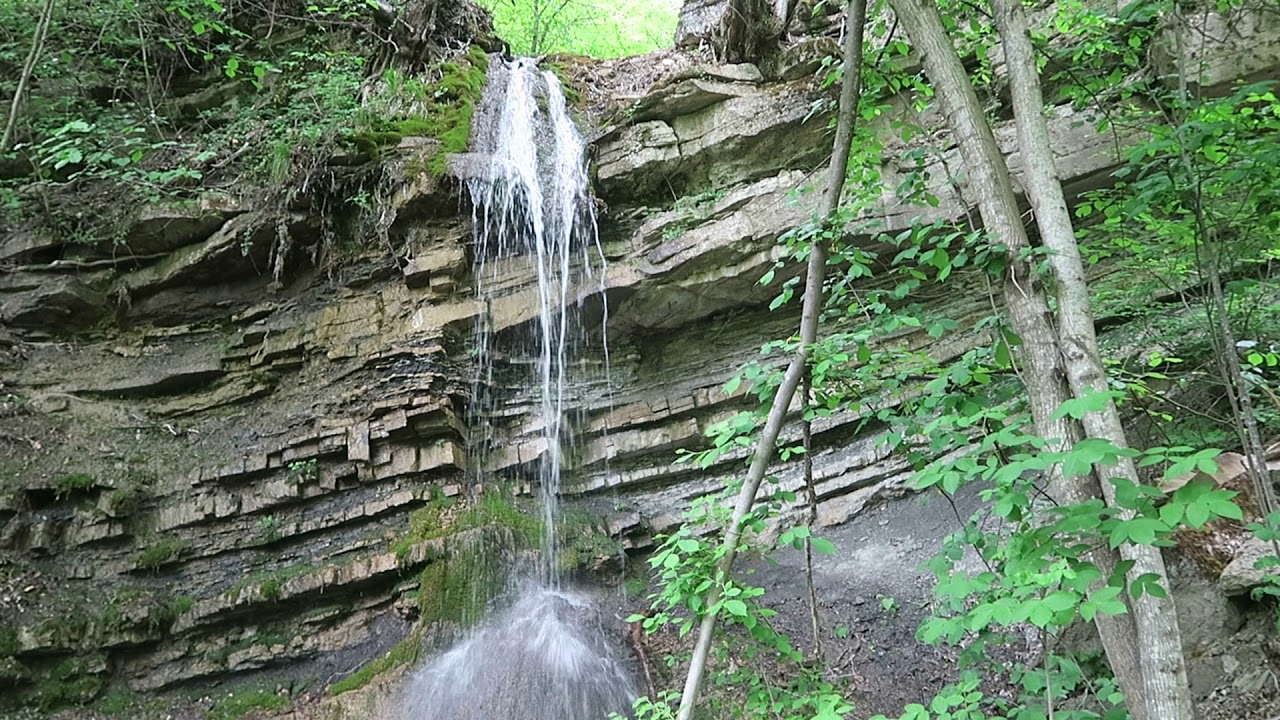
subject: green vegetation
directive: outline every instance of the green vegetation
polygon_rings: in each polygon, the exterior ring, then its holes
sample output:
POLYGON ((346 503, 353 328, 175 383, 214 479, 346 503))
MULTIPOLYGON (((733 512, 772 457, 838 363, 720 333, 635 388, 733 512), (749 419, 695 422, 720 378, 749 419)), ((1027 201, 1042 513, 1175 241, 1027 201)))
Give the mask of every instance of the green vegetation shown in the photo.
POLYGON ((310 459, 290 462, 287 467, 290 481, 294 484, 303 484, 315 481, 318 476, 318 461, 314 458, 310 459))
POLYGON ((317 570, 316 566, 303 563, 283 567, 268 571, 256 571, 249 574, 228 589, 223 595, 230 597, 237 597, 247 588, 256 587, 264 599, 274 601, 280 599, 283 586, 290 579, 308 574, 317 570))
POLYGON ((105 658, 96 655, 72 658, 60 661, 53 670, 43 675, 36 683, 32 696, 35 706, 44 711, 47 711, 68 706, 82 706, 90 702, 100 693, 104 686, 104 679, 97 668, 105 667, 105 658))
POLYGON ((411 514, 409 533, 391 547, 400 558, 406 558, 413 547, 430 540, 443 539, 443 547, 436 551, 419 573, 416 593, 418 616, 414 631, 384 656, 363 666, 355 673, 330 687, 330 694, 337 695, 363 686, 384 673, 416 661, 422 650, 423 632, 442 622, 458 628, 468 627, 482 618, 491 599, 504 587, 507 569, 505 553, 514 544, 534 547, 541 538, 542 523, 523 513, 502 491, 492 490, 478 498, 472 506, 461 508, 456 499, 436 495, 429 504, 411 514), (461 536, 464 531, 476 531, 461 536))
MULTIPOLYGON (((345 0, 333 6, 308 6, 293 15, 238 0, 224 4, 203 0, 107 2, 71 0, 54 4, 48 37, 18 110, 11 143, 0 150, 0 215, 85 244, 120 240, 140 204, 166 202, 180 206, 202 196, 202 186, 218 185, 265 200, 266 209, 281 209, 304 184, 312 209, 337 216, 334 229, 357 234, 367 203, 347 202, 384 189, 386 167, 365 161, 407 136, 422 135, 440 140, 443 153, 465 148, 472 110, 487 62, 483 52, 466 41, 483 40, 483 21, 476 12, 461 12, 440 32, 403 53, 407 23, 382 32, 373 3, 345 0)), ((0 94, 10 98, 37 31, 43 0, 13 0, 0 5, 0 58, 0 94)), ((427 161, 435 173, 443 173, 444 159, 438 156, 427 161)))
POLYGON ((140 569, 154 572, 164 565, 177 560, 181 553, 189 547, 189 543, 179 538, 174 537, 152 538, 148 545, 134 557, 135 565, 140 569))
POLYGON ((208 714, 209 720, 238 720, 255 711, 269 712, 282 710, 288 707, 291 701, 288 695, 275 692, 263 688, 238 690, 217 698, 208 714))
POLYGON ((385 93, 389 99, 382 116, 372 121, 367 130, 352 134, 349 139, 357 148, 370 153, 377 153, 381 147, 396 144, 406 137, 429 137, 440 141, 440 149, 428 162, 428 170, 435 176, 444 175, 446 154, 464 152, 469 141, 474 108, 482 93, 489 59, 479 47, 471 46, 466 53, 454 59, 440 64, 438 80, 429 83, 404 77, 392 71, 384 75, 385 93))
POLYGON ((408 533, 392 545, 391 549, 401 558, 406 557, 413 547, 428 540, 437 539, 471 529, 493 526, 509 529, 515 533, 517 540, 527 546, 535 546, 540 540, 543 528, 541 521, 523 511, 499 489, 486 492, 470 507, 459 510, 454 507, 458 500, 441 496, 433 498, 430 503, 411 514, 408 533))
POLYGON ((152 611, 148 617, 148 624, 152 631, 168 630, 179 617, 193 608, 195 603, 195 598, 188 596, 181 596, 172 599, 152 611))
POLYGON ((391 670, 416 663, 422 653, 422 640, 421 625, 391 649, 387 654, 363 666, 349 676, 329 687, 329 695, 335 696, 364 687, 376 678, 391 670))
POLYGON ((113 517, 122 518, 131 516, 137 513, 149 496, 149 491, 145 486, 137 485, 129 485, 114 489, 105 494, 106 509, 113 517))
POLYGON ((268 515, 259 519, 257 523, 257 535, 259 542, 266 544, 273 543, 281 538, 279 524, 274 515, 268 515))
MULTIPOLYGON (((904 76, 891 59, 910 50, 882 21, 872 21, 858 117, 867 120, 855 133, 842 205, 834 217, 797 228, 784 239, 795 260, 828 255, 821 336, 802 346, 794 336, 764 345, 765 361, 751 364, 724 388, 730 395, 746 387, 761 405, 708 429, 707 448, 681 456, 702 468, 735 466, 745 445, 768 457, 774 445, 758 436, 779 387, 778 357, 795 358, 813 384, 801 417, 805 424, 843 412, 911 465, 914 485, 950 501, 966 487, 985 501, 973 518, 963 518, 928 567, 936 577, 933 603, 916 636, 925 643, 954 646, 962 669, 958 682, 903 709, 901 720, 970 717, 1123 717, 1135 670, 1049 653, 1035 666, 1014 665, 990 652, 1030 625, 1050 649, 1069 626, 1113 615, 1159 613, 1169 594, 1163 565, 1134 565, 1209 527, 1256 519, 1247 529, 1263 540, 1275 539, 1280 517, 1263 482, 1242 495, 1201 478, 1165 493, 1157 481, 1217 471, 1217 447, 1187 438, 1211 439, 1246 450, 1280 430, 1276 401, 1280 367, 1279 286, 1274 276, 1275 233, 1280 221, 1280 105, 1274 83, 1242 85, 1201 97, 1148 63, 1185 8, 1160 0, 1137 0, 1111 16, 1076 2, 1057 3, 1049 19, 1056 37, 1038 48, 1060 72, 1050 86, 1059 101, 1072 101, 1106 133, 1141 128, 1108 188, 1090 193, 1075 207, 1081 244, 1090 263, 1119 271, 1090 289, 1117 331, 1101 388, 1078 381, 1084 359, 1067 358, 1073 384, 1064 400, 1036 407, 1029 392, 1045 386, 1030 358, 1082 341, 1064 327, 1077 323, 1058 294, 1052 340, 1033 347, 1013 299, 981 318, 950 316, 937 298, 976 279, 979 287, 1000 287, 1026 270, 1021 298, 1060 289, 1072 280, 1043 245, 1020 249, 966 222, 942 220, 886 231, 879 214, 886 162, 900 164, 896 199, 928 209, 942 205, 925 161, 938 147, 903 156, 884 152, 892 130, 906 144, 921 134, 887 103, 902 90, 922 105, 945 94, 922 75, 904 76), (1115 404, 1151 431, 1153 442, 1134 443, 1137 433, 1112 437, 1097 428, 1115 404), (1001 678, 1015 689, 1009 698, 986 694, 989 678, 1001 678), (945 358, 917 348, 953 343, 969 349, 945 358), (1060 483, 1087 488, 1081 502, 1064 502, 1060 483), (1045 419, 1063 423, 1067 433, 1044 433, 1045 419), (1245 518, 1255 501, 1266 518, 1245 518)), ((709 617, 734 628, 712 644, 709 688, 694 716, 733 712, 747 717, 836 718, 849 710, 841 689, 810 667, 793 642, 776 631, 760 599, 766 591, 724 573, 726 513, 719 508, 743 485, 736 479, 716 498, 701 499, 649 560, 656 584, 649 613, 630 618, 650 631, 668 627, 684 635, 709 617)), ((944 2, 945 29, 988 107, 971 115, 1007 117, 997 35, 988 14, 963 3, 944 2)), ((769 551, 759 534, 798 503, 795 494, 772 487, 744 519, 737 551, 769 551)), ((1145 637, 1137 681, 1183 649, 1135 621, 1133 637, 1145 637)), ((637 702, 638 718, 674 718, 681 698, 673 692, 637 702)), ((835 550, 802 525, 783 531, 779 542, 819 552, 835 550)), ((774 308, 795 300, 803 290, 797 281, 781 285, 774 308)), ((1173 711, 1152 710, 1169 697, 1145 701, 1146 715, 1174 718, 1173 711)), ((905 30, 906 12, 921 3, 893 2, 905 30)), ((885 614, 903 611, 897 599, 880 599, 885 614)), ((797 448, 782 447, 782 460, 805 457, 797 448)), ((1259 567, 1280 568, 1280 558, 1264 558, 1259 567)), ((841 69, 833 67, 826 84, 840 80, 841 69)))
POLYGON ((493 585, 501 582, 502 564, 495 569, 492 564, 484 561, 491 559, 474 543, 459 543, 444 556, 428 564, 420 573, 417 594, 419 610, 419 622, 426 626, 442 620, 468 626, 480 618, 493 585))
POLYGON ((0 626, 0 658, 10 658, 18 654, 21 648, 17 632, 16 630, 7 626, 0 626))
POLYGON ((621 543, 610 536, 605 528, 600 525, 599 518, 592 513, 571 509, 565 509, 556 525, 557 541, 559 549, 559 566, 561 571, 570 572, 580 569, 597 569, 604 565, 617 561, 621 558, 623 550, 621 543))
POLYGON ((137 698, 127 691, 116 690, 106 693, 93 705, 94 709, 106 715, 116 717, 122 717, 136 710, 137 698))
POLYGON ((479 0, 493 12, 497 33, 509 42, 515 54, 536 56, 551 53, 573 53, 598 58, 608 58, 639 55, 673 45, 680 0, 479 0))
POLYGON ((85 491, 93 489, 97 483, 94 477, 88 474, 80 473, 70 474, 59 477, 54 482, 56 493, 59 498, 65 498, 77 492, 85 491))

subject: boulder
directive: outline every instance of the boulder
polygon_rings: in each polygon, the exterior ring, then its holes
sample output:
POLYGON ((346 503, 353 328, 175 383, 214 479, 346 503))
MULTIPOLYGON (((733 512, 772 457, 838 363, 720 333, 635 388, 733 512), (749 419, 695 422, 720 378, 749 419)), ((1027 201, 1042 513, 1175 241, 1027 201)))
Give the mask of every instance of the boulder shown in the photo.
POLYGON ((1266 578, 1272 575, 1280 575, 1280 567, 1256 568, 1257 562, 1265 557, 1276 555, 1271 543, 1250 537, 1240 548, 1233 559, 1223 570, 1218 580, 1219 590, 1229 596, 1242 595, 1267 583, 1266 578))

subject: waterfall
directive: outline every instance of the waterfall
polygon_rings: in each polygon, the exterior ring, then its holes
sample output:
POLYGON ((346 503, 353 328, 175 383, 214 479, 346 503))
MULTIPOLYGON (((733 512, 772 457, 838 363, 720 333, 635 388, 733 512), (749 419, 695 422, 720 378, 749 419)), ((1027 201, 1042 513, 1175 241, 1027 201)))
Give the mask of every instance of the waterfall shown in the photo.
MULTIPOLYGON (((486 167, 468 178, 476 240, 476 296, 489 304, 506 292, 501 281, 513 258, 532 263, 536 281, 536 326, 528 349, 537 361, 532 383, 538 390, 538 414, 545 446, 538 473, 544 529, 543 577, 548 584, 558 585, 557 508, 565 442, 565 396, 568 368, 580 330, 575 323, 575 292, 603 263, 596 230, 592 196, 584 162, 585 146, 567 111, 566 101, 555 76, 548 71, 538 72, 529 60, 518 60, 509 66, 500 64, 490 76, 486 101, 480 115, 485 129, 476 133, 475 151, 486 167)), ((481 384, 493 383, 492 328, 484 324, 476 331, 481 384)))
MULTIPOLYGON (((473 157, 478 163, 467 176, 475 233, 476 296, 487 308, 477 330, 477 397, 494 386, 496 329, 492 320, 499 307, 527 319, 530 330, 512 355, 528 355, 532 369, 528 382, 534 392, 543 449, 536 474, 545 536, 538 572, 518 588, 511 603, 475 628, 459 644, 429 662, 409 680, 402 707, 403 720, 604 720, 611 711, 626 714, 636 693, 625 660, 608 637, 601 616, 588 595, 562 588, 557 532, 559 488, 568 434, 565 419, 569 370, 583 335, 577 316, 579 293, 591 288, 592 278, 602 278, 604 258, 600 249, 582 139, 567 112, 565 97, 553 73, 539 71, 530 60, 492 63, 473 138, 473 157), (535 307, 525 306, 519 283, 509 282, 511 269, 523 267, 536 281, 535 307)), ((473 427, 472 445, 494 443, 491 426, 473 427)))

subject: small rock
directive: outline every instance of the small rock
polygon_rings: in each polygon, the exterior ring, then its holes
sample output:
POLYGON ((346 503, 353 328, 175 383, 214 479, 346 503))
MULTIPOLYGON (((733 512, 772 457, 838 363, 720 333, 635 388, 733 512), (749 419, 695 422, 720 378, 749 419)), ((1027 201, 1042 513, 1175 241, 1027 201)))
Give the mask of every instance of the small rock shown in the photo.
POLYGON ((1265 577, 1277 573, 1280 569, 1276 568, 1259 569, 1255 566, 1260 559, 1274 554, 1272 544, 1252 537, 1242 546, 1233 559, 1222 572, 1218 582, 1220 590, 1228 596, 1242 595, 1257 587, 1265 584, 1265 577))

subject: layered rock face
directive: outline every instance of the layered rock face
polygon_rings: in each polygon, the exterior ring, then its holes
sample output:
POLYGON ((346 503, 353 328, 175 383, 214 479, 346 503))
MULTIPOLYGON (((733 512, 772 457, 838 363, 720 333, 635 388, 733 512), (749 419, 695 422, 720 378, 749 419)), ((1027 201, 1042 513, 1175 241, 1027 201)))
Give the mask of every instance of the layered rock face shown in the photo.
MULTIPOLYGON (((530 271, 513 262, 503 299, 483 308, 471 299, 470 218, 455 184, 412 175, 387 197, 385 238, 316 267, 322 219, 301 212, 266 227, 251 205, 211 196, 197 207, 146 209, 122 246, 66 264, 58 241, 18 234, 0 239, 0 258, 18 268, 1 277, 0 551, 8 564, 0 579, 0 682, 36 698, 83 699, 109 680, 143 692, 265 677, 325 686, 386 651, 426 615, 424 570, 457 557, 447 532, 420 526, 433 510, 446 528, 452 498, 475 498, 486 485, 527 489, 528 472, 545 452, 530 390, 495 378, 501 451, 479 461, 466 447, 472 384, 471 332, 480 317, 501 333, 521 332, 532 320, 530 271), (51 674, 67 681, 52 690, 37 685, 51 674), (292 238, 282 260, 276 238, 292 238)), ((714 491, 741 468, 746 451, 727 455, 709 470, 678 462, 677 450, 702 448, 707 428, 755 403, 722 385, 768 341, 792 335, 795 317, 767 305, 798 267, 785 266, 771 286, 758 282, 785 254, 778 237, 812 217, 830 140, 823 93, 811 75, 829 41, 815 40, 788 51, 771 67, 696 65, 644 94, 625 122, 604 132, 595 143, 597 189, 608 209, 600 219, 608 270, 598 283, 577 289, 586 316, 607 334, 609 354, 584 359, 566 489, 613 540, 588 545, 574 558, 584 566, 607 562, 622 549, 638 553, 678 520, 691 499, 714 491)), ((885 456, 875 424, 849 413, 816 424, 814 465, 822 525, 844 523, 877 498, 900 490, 909 476, 905 459, 885 456)), ((969 206, 947 179, 964 173, 937 117, 923 117, 928 132, 882 169, 885 192, 871 212, 890 233, 919 218, 960 217, 969 206), (890 188, 918 168, 909 150, 934 147, 925 168, 941 205, 924 209, 900 204, 890 188)), ((1099 133, 1085 119, 1061 109, 1051 117, 1060 174, 1073 192, 1105 183, 1126 137, 1099 133)), ((946 297, 929 300, 950 317, 975 321, 990 312, 990 297, 977 276, 958 278, 946 297)), ((938 340, 909 331, 896 340, 946 359, 987 340, 969 329, 938 340)), ((421 168, 426 150, 405 142, 397 161, 421 168)), ((774 473, 784 488, 798 488, 800 468, 779 464, 774 473)), ((1011 125, 997 132, 1016 172, 1019 162, 1011 125)), ((1230 65, 1252 77, 1277 71, 1274 54, 1268 64, 1230 65)), ((1212 64, 1207 89, 1235 77, 1224 63, 1212 64)))

